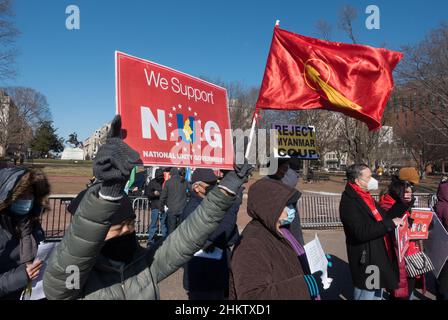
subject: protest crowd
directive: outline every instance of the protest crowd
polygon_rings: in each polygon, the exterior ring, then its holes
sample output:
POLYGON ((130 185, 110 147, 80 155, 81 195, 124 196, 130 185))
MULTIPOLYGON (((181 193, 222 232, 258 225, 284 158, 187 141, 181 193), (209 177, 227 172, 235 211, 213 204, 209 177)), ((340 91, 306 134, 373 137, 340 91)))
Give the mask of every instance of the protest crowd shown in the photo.
MULTIPOLYGON (((114 120, 109 138, 99 151, 93 165, 95 180, 70 203, 68 209, 73 216, 73 220, 61 241, 53 251, 43 275, 43 288, 46 299, 160 299, 158 283, 180 268, 184 268, 184 287, 190 300, 276 300, 321 300, 324 289, 321 270, 312 274, 305 250, 297 203, 302 195, 296 187, 299 177, 294 160, 280 160, 277 172, 253 183, 247 193, 247 211, 252 220, 240 235, 236 222, 246 183, 254 167, 246 163, 216 175, 212 169, 195 169, 189 181, 185 179, 185 171, 171 168, 169 178, 166 182, 162 169, 158 169, 143 192, 151 202, 151 222, 146 245, 140 245, 135 233, 135 214, 129 197, 124 191, 132 169, 139 161, 139 154, 120 139, 121 121, 118 115, 114 120), (67 288, 67 268, 74 264, 80 271, 78 288, 67 288), (156 236, 156 229, 163 230, 156 236)), ((346 237, 347 252, 354 291, 354 300, 380 300, 387 291, 390 299, 412 299, 416 287, 425 290, 425 272, 414 275, 408 274, 407 267, 413 260, 399 259, 397 242, 393 231, 406 220, 412 224, 411 212, 415 200, 413 187, 419 183, 419 176, 415 168, 402 168, 377 202, 370 193, 379 187, 369 167, 363 164, 353 164, 346 170, 347 184, 340 203, 340 213, 346 237), (370 265, 379 266, 379 288, 370 288, 366 268, 370 265)), ((0 170, 1 189, 0 220, 1 251, 0 256, 0 293, 2 299, 21 299, 30 289, 31 282, 39 276, 43 262, 36 259, 38 244, 45 238, 39 219, 45 208, 50 186, 44 174, 38 170, 15 166, 0 170)), ((444 178, 439 185, 436 213, 447 229, 448 182, 444 178)), ((438 299, 447 299, 447 264, 438 278, 438 299)), ((405 254, 406 258, 424 252, 421 241, 411 240, 405 254)), ((328 266, 328 278, 338 278, 328 266)), ((326 255, 330 267, 332 256, 326 255)))
MULTIPOLYGON (((168 141, 169 133, 176 134, 176 144, 199 149, 194 131, 207 131, 203 143, 221 151, 225 148, 219 133, 230 128, 225 90, 196 79, 199 89, 180 84, 173 70, 164 69, 166 78, 177 79, 173 95, 181 93, 195 109, 184 117, 182 105, 173 103, 163 110, 160 106, 157 126, 153 112, 128 83, 137 84, 142 78, 129 71, 161 67, 117 52, 117 67, 126 81, 118 78, 117 85, 123 102, 132 95, 133 103, 142 107, 133 113, 126 109, 130 104, 119 104, 105 141, 97 150, 92 167, 94 178, 66 207, 72 218, 61 240, 42 258, 41 249, 45 242, 45 232, 40 222, 47 210, 51 186, 43 171, 22 164, 0 169, 0 300, 30 300, 40 287, 39 299, 58 300, 160 300, 160 283, 178 270, 183 269, 183 288, 191 300, 325 300, 327 291, 338 282, 340 276, 334 267, 334 256, 327 253, 317 239, 305 243, 299 206, 303 194, 298 188, 300 160, 317 160, 314 126, 282 125, 279 140, 285 149, 269 150, 271 164, 275 162, 276 170, 247 183, 253 174, 261 171, 245 157, 239 164, 231 152, 232 163, 226 163, 227 158, 215 158, 223 161, 213 166, 175 166, 172 159, 155 158, 158 152, 168 152, 175 142, 168 141), (135 209, 130 194, 135 191, 129 183, 136 167, 148 166, 150 162, 154 173, 137 189, 148 204, 149 225, 144 243, 137 238, 135 209), (238 227, 237 220, 243 200, 247 198, 247 214, 251 219, 242 231, 238 227), (176 122, 162 123, 175 115, 177 111, 177 126, 172 133, 166 131, 176 122), (207 114, 204 110, 212 106, 199 104, 216 103, 217 107, 207 114), (200 114, 205 125, 193 121, 200 114), (137 121, 128 114, 142 116, 137 121)), ((438 188, 436 205, 432 208, 416 208, 415 188, 421 183, 421 176, 415 167, 405 166, 393 173, 388 187, 380 191, 378 179, 384 172, 356 160, 346 167, 344 188, 339 205, 339 215, 346 241, 338 245, 346 248, 353 300, 413 300, 418 289, 426 293, 428 274, 436 274, 436 299, 448 300, 448 268, 446 251, 430 245, 442 239, 448 229, 448 178, 443 176, 438 188), (378 200, 372 195, 377 189, 380 193, 378 200)), ((364 122, 370 130, 381 128, 381 116, 393 85, 392 71, 401 58, 401 53, 368 47, 326 43, 291 33, 276 26, 268 63, 253 118, 254 129, 259 109, 293 109, 313 109, 315 104, 364 122), (324 81, 312 61, 312 46, 326 53, 329 67, 342 78, 356 72, 358 87, 377 88, 375 94, 353 92, 329 77, 324 81), (350 63, 361 69, 364 65, 352 56, 354 51, 378 63, 367 66, 369 72, 349 69, 350 63), (277 76, 285 64, 297 64, 300 75, 277 76)), ((301 179, 313 184, 316 173, 311 168, 301 179)), ((147 75, 144 89, 160 90, 147 75)), ((165 93, 153 96, 160 98, 158 106, 167 99, 165 93)), ((182 154, 186 159, 193 154, 182 154)))

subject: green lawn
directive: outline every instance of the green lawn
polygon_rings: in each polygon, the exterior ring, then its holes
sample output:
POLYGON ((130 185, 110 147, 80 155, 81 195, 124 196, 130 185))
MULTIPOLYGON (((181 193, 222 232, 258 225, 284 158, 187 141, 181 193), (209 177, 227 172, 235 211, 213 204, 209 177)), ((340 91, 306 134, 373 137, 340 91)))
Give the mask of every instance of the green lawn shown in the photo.
POLYGON ((87 166, 92 166, 93 162, 92 160, 70 160, 50 159, 32 159, 34 160, 29 160, 25 161, 25 164, 45 164, 64 165, 87 166))

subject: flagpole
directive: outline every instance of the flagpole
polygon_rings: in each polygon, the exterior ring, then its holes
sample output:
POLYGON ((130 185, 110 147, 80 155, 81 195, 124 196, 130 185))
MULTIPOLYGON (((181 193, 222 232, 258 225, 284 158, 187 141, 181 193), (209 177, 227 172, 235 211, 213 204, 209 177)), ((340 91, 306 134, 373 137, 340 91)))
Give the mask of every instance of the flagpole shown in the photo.
MULTIPOLYGON (((256 109, 253 116, 251 128, 249 136, 249 139, 245 155, 245 159, 247 159, 249 156, 250 150, 252 143, 255 130, 257 115, 258 117, 258 110, 256 107, 256 109)), ((280 20, 276 20, 275 25, 277 27, 279 26, 280 22, 280 20)))
POLYGON ((249 136, 249 139, 245 155, 245 158, 248 159, 250 151, 251 146, 253 139, 255 129, 256 121, 258 111, 256 108, 254 115, 253 114, 252 124, 249 136))

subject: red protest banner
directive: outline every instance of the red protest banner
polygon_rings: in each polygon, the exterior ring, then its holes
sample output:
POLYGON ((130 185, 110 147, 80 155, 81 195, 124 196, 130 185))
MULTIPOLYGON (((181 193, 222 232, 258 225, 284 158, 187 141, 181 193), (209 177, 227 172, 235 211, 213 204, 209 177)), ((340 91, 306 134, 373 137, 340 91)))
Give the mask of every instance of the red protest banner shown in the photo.
POLYGON ((139 152, 144 165, 233 169, 233 149, 226 90, 223 88, 186 74, 152 62, 131 56, 120 52, 116 52, 116 83, 117 113, 122 115, 122 125, 125 130, 125 142, 139 152))
POLYGON ((401 262, 404 258, 405 254, 409 247, 408 224, 407 215, 405 215, 402 219, 402 225, 396 228, 395 233, 397 244, 397 249, 399 257, 399 261, 401 262))
POLYGON ((432 220, 433 216, 433 212, 429 210, 419 209, 412 209, 411 218, 414 220, 411 228, 408 234, 410 239, 428 239, 429 231, 429 226, 432 220))

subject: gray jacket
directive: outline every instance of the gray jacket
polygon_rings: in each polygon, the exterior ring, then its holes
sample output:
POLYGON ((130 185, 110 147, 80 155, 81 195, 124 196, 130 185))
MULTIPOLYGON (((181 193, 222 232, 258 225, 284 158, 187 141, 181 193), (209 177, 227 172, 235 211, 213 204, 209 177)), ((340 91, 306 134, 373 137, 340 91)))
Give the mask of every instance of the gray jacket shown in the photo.
POLYGON ((118 203, 107 201, 99 198, 97 194, 98 190, 90 190, 81 203, 65 236, 52 255, 44 276, 44 291, 48 299, 80 299, 151 300, 159 298, 158 283, 173 273, 188 261, 198 250, 202 248, 208 237, 217 227, 227 211, 233 204, 235 197, 228 196, 215 188, 189 218, 182 223, 163 243, 155 252, 141 248, 136 253, 132 262, 127 265, 121 264, 106 258, 100 254, 105 238, 110 226, 108 222, 119 207, 118 203), (73 276, 70 266, 76 266, 79 270, 79 289, 68 289, 65 282, 75 283, 70 281, 73 276))

